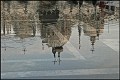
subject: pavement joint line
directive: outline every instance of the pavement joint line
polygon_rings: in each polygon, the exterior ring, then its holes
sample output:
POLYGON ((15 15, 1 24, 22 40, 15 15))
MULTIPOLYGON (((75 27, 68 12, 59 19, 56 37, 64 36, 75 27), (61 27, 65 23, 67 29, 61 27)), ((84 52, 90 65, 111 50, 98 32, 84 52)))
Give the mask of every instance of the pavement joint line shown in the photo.
POLYGON ((119 74, 119 68, 105 68, 101 69, 80 69, 66 70, 55 70, 41 71, 32 71, 18 72, 2 72, 1 74, 1 78, 16 78, 20 77, 18 78, 22 77, 20 78, 25 77, 35 77, 40 76, 38 77, 43 76, 54 76, 69 75, 89 75, 93 74, 91 75, 96 74, 117 74, 115 73, 119 74))
MULTIPOLYGON (((16 63, 21 62, 25 62, 34 61, 32 62, 37 61, 53 61, 55 59, 52 58, 50 59, 36 59, 24 60, 5 60, 3 61, 2 59, 1 63, 5 63, 18 62, 16 63)), ((76 58, 61 58, 61 60, 79 60, 76 58)))

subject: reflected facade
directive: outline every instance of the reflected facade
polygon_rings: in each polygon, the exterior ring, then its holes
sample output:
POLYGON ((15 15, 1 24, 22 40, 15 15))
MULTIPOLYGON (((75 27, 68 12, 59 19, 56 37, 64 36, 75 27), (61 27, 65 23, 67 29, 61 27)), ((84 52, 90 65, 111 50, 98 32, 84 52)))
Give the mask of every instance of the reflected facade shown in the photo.
MULTIPOLYGON (((103 33, 104 27, 104 19, 107 18, 108 15, 109 14, 104 11, 103 10, 105 6, 104 6, 101 1, 98 6, 100 7, 96 7, 92 4, 95 4, 95 2, 86 2, 86 3, 82 1, 78 2, 74 1, 73 2, 69 1, 67 2, 63 1, 63 3, 62 3, 55 1, 50 2, 48 1, 24 1, 26 2, 20 1, 2 1, 1 4, 2 12, 1 10, 2 15, 1 19, 2 23, 1 30, 1 35, 3 36, 11 34, 14 34, 15 37, 19 37, 21 39, 32 37, 36 37, 36 33, 40 35, 41 35, 43 50, 45 43, 48 47, 52 47, 52 52, 54 55, 55 58, 55 53, 58 52, 58 58, 63 50, 63 46, 68 42, 72 32, 71 27, 76 23, 78 23, 78 27, 79 43, 79 50, 80 48, 80 40, 82 28, 85 36, 89 36, 92 47, 91 51, 93 52, 94 50, 94 45, 96 40, 99 40, 99 35, 103 33), (71 11, 70 12, 69 14, 65 13, 66 8, 69 8, 67 9, 71 11), (74 7, 78 11, 73 14, 71 12, 74 11, 74 7), (63 6, 60 4, 69 4, 69 6, 63 6), (31 6, 34 4, 35 4, 35 6, 31 6), (33 7, 32 8, 32 9, 29 8, 33 7), (83 22, 83 24, 80 23, 83 22), (38 28, 39 30, 39 31, 37 30, 38 28)), ((113 8, 112 7, 109 9, 112 9, 111 11, 113 11, 113 8)), ((116 11, 118 11, 117 9, 116 7, 116 11)), ((115 12, 115 7, 114 10, 115 12)))

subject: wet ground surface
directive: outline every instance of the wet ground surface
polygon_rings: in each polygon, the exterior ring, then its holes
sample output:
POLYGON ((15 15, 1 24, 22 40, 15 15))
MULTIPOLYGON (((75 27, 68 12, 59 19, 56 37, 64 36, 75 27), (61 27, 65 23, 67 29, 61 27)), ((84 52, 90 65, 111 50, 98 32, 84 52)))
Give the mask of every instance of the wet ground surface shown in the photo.
MULTIPOLYGON (((52 78, 61 79, 69 79, 67 78, 76 79, 88 79, 93 78, 91 79, 106 78, 114 78, 118 79, 119 78, 118 73, 119 75, 119 20, 117 21, 109 21, 109 23, 104 23, 102 27, 97 27, 99 28, 88 26, 84 23, 86 25, 79 25, 78 21, 75 21, 73 25, 69 25, 71 23, 69 19, 58 19, 58 22, 55 24, 38 22, 34 22, 35 24, 32 23, 34 27, 29 27, 21 25, 20 21, 16 21, 16 25, 17 23, 19 27, 11 25, 11 32, 7 31, 7 27, 6 30, 6 34, 2 35, 1 36, 1 77, 5 79, 10 79, 10 78, 14 79, 25 78, 31 79, 35 78, 36 79, 41 78, 46 79, 44 78, 54 79, 52 78), (96 31, 98 30, 99 32, 96 31)), ((25 24, 27 24, 26 21, 25 24)))

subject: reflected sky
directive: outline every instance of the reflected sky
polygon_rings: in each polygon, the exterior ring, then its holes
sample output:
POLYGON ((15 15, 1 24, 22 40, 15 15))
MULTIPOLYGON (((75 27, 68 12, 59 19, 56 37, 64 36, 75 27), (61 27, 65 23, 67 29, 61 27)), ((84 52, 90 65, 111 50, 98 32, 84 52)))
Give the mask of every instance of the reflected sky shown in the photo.
MULTIPOLYGON (((17 67, 19 70, 27 70, 31 69, 33 70, 37 69, 44 70, 49 70, 49 67, 44 67, 45 64, 45 66, 49 66, 50 65, 50 69, 54 69, 51 66, 57 64, 61 65, 60 64, 64 65, 63 67, 59 67, 59 68, 66 69, 70 64, 69 70, 72 66, 72 68, 79 68, 79 67, 83 68, 110 67, 108 66, 115 67, 119 65, 114 63, 114 62, 118 62, 118 51, 116 47, 117 45, 116 43, 115 48, 111 48, 112 40, 107 41, 107 39, 114 39, 115 43, 118 42, 119 34, 119 19, 118 10, 117 8, 113 8, 109 9, 105 7, 104 8, 99 5, 93 5, 93 3, 86 2, 82 2, 76 3, 77 2, 59 1, 24 1, 26 2, 18 1, 1 1, 1 15, 2 13, 1 20, 1 60, 4 67, 2 67, 2 71, 4 72, 11 71, 17 71, 17 67), (16 68, 10 67, 10 69, 7 69, 7 64, 9 65, 14 63, 15 61, 16 68), (89 66, 85 66, 79 65, 75 67, 74 65, 76 65, 80 60, 80 64, 91 65, 89 66), (108 64, 103 63, 104 59, 108 59, 108 64), (31 68, 27 68, 27 67, 22 69, 24 65, 29 66, 30 64, 31 68), (16 66, 20 63, 22 63, 21 68, 19 68, 21 66, 16 66), (43 66, 39 64, 35 63, 38 62, 42 64, 43 64, 43 66), (41 66, 37 68, 33 65, 41 66), (99 65, 102 64, 102 62, 105 66, 99 65), (93 63, 89 63, 89 61, 92 62, 93 60, 93 63), (69 65, 65 65, 66 62, 69 65), (75 60, 76 62, 75 64, 74 62, 75 60), (109 64, 110 62, 111 60, 111 64, 109 64), (114 60, 112 59, 117 58, 114 60), (23 63, 26 62, 27 64, 23 63), (82 63, 83 60, 84 63, 82 63)), ((55 69, 57 69, 58 65, 57 67, 55 69)))

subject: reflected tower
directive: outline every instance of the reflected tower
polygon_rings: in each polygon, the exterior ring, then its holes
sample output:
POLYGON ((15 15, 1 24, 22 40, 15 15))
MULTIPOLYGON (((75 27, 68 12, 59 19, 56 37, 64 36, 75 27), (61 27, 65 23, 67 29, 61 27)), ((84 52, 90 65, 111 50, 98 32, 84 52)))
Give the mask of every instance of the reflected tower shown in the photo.
POLYGON ((55 59, 54 64, 56 61, 56 52, 58 55, 58 61, 60 65, 60 55, 62 51, 63 53, 63 49, 64 43, 65 45, 68 41, 70 37, 71 33, 71 29, 70 24, 67 24, 70 22, 64 19, 59 19, 59 11, 56 7, 55 10, 52 10, 52 13, 51 10, 46 10, 45 13, 49 13, 48 12, 51 14, 47 14, 47 16, 48 16, 52 15, 56 17, 54 17, 50 18, 52 17, 47 17, 43 15, 40 20, 41 24, 40 29, 41 27, 41 37, 43 46, 45 43, 48 47, 52 47, 52 52, 54 56, 55 59))
POLYGON ((52 53, 54 54, 54 58, 56 58, 56 53, 58 53, 58 57, 60 62, 60 53, 63 52, 63 48, 64 44, 66 44, 70 37, 71 33, 71 29, 72 28, 68 27, 61 26, 63 21, 60 23, 59 22, 55 24, 50 24, 48 25, 42 24, 41 31, 41 35, 43 46, 45 43, 48 47, 52 47, 52 53))
MULTIPOLYGON (((83 15, 83 17, 86 17, 84 18, 83 19, 84 24, 83 27, 84 35, 91 37, 90 38, 92 49, 91 47, 92 54, 94 50, 95 41, 96 43, 97 38, 97 36, 99 41, 99 36, 102 32, 103 34, 104 24, 104 19, 105 13, 104 16, 101 12, 97 11, 97 13, 95 17, 95 21, 93 17, 94 15, 94 13, 90 13, 86 15, 88 16, 84 16, 84 12, 83 15), (102 14, 102 15, 101 16, 101 14, 102 14), (89 20, 86 20, 87 19, 89 20)), ((88 9, 89 9, 89 8, 88 7, 88 9)))

